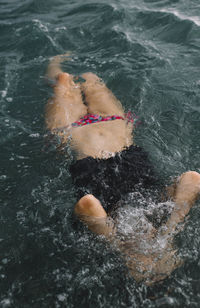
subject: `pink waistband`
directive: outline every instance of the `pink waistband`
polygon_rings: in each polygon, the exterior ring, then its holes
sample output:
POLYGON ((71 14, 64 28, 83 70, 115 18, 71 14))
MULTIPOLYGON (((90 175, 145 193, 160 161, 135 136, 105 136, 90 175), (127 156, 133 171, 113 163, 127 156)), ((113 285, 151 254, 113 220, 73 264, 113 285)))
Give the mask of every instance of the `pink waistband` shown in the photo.
POLYGON ((125 120, 128 122, 133 123, 133 125, 137 126, 139 124, 138 119, 138 117, 132 112, 130 111, 124 115, 126 116, 124 117, 116 115, 109 116, 103 117, 99 115, 93 114, 88 114, 83 117, 79 120, 71 124, 72 127, 78 127, 90 124, 107 121, 118 120, 118 119, 125 120))
POLYGON ((131 123, 136 127, 141 123, 139 120, 138 116, 137 116, 132 112, 130 111, 126 113, 124 117, 116 115, 109 116, 103 117, 99 115, 93 114, 88 114, 76 121, 69 125, 64 127, 52 129, 54 133, 63 132, 66 130, 71 128, 72 127, 79 127, 84 126, 90 124, 102 122, 106 121, 119 120, 125 120, 128 122, 126 123, 131 123))

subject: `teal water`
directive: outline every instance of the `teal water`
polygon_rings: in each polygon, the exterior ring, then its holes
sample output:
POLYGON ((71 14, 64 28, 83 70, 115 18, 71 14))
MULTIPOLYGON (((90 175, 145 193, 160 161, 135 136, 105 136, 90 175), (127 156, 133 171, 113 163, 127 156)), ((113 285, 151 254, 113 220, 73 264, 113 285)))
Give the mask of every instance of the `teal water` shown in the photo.
POLYGON ((78 74, 88 71, 97 73, 120 100, 127 110, 132 109, 140 116, 142 123, 136 134, 137 143, 148 151, 158 172, 166 178, 173 177, 189 169, 199 171, 200 102, 200 7, 199 0, 125 0, 97 1, 31 0, 0 1, 0 161, 0 307, 200 307, 200 218, 199 201, 193 208, 184 230, 177 238, 177 245, 181 256, 185 258, 185 263, 161 284, 150 288, 138 283, 129 275, 119 255, 101 240, 73 222, 72 211, 76 200, 68 168, 73 155, 69 151, 68 160, 53 149, 47 153, 42 151, 44 143, 44 106, 51 93, 45 82, 44 76, 49 57, 64 53, 69 50, 73 52, 72 61, 63 63, 63 69, 71 73, 78 74))

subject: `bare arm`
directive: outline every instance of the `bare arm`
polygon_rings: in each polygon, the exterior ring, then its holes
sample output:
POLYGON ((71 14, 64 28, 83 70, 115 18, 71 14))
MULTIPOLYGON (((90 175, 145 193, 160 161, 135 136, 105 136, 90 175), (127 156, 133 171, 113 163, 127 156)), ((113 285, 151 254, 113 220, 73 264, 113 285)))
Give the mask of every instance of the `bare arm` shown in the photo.
POLYGON ((75 206, 74 212, 83 223, 86 224, 91 231, 99 235, 103 235, 107 238, 109 239, 114 236, 115 232, 114 223, 112 219, 108 217, 99 200, 92 195, 88 194, 81 198, 75 206))
POLYGON ((173 240, 175 233, 175 231, 179 223, 183 222, 185 217, 194 203, 198 196, 200 191, 200 174, 194 171, 190 171, 185 173, 181 176, 174 192, 173 198, 175 205, 173 212, 162 230, 157 232, 152 227, 152 232, 140 235, 136 234, 134 238, 132 238, 127 241, 122 241, 117 235, 113 222, 109 220, 106 213, 102 207, 100 202, 93 196, 89 197, 90 201, 88 204, 87 196, 83 197, 84 199, 80 200, 75 207, 75 212, 78 216, 82 215, 82 220, 88 227, 92 231, 98 234, 102 234, 119 249, 123 256, 126 264, 135 280, 139 282, 142 281, 147 285, 151 285, 166 278, 178 267, 183 263, 173 246, 173 240), (147 243, 147 249, 137 249, 137 245, 141 240, 147 243))
POLYGON ((147 238, 152 248, 142 253, 137 253, 131 254, 128 249, 124 251, 127 262, 127 265, 131 273, 136 280, 139 281, 143 280, 147 285, 151 285, 157 281, 167 278, 176 268, 180 266, 183 262, 177 254, 176 250, 173 246, 174 235, 181 230, 178 227, 184 220, 186 216, 189 212, 192 206, 198 197, 200 192, 200 174, 193 171, 188 171, 180 176, 180 177, 174 188, 173 193, 171 197, 175 204, 174 208, 167 222, 157 233, 154 238, 150 239, 147 238))
POLYGON ((189 212, 192 206, 197 199, 200 193, 200 174, 194 171, 189 171, 181 175, 176 185, 176 188, 172 197, 173 202, 174 201, 175 205, 173 210, 165 226, 165 233, 166 235, 172 233, 176 230, 176 228, 180 223, 184 222, 185 217, 189 212))
POLYGON ((148 234, 138 235, 126 241, 125 241, 118 235, 112 219, 108 217, 99 200, 92 195, 86 195, 78 201, 78 202, 75 206, 75 213, 82 222, 88 226, 91 231, 99 235, 104 235, 106 239, 120 251, 127 266, 129 271, 136 281, 140 282, 142 281, 147 284, 150 285, 165 278, 177 267, 177 260, 175 257, 175 250, 170 245, 164 250, 159 250, 151 247, 150 242, 153 246, 156 241, 156 231, 152 226, 152 230, 148 234), (150 248, 148 250, 138 249, 142 240, 143 244, 145 241, 150 248))

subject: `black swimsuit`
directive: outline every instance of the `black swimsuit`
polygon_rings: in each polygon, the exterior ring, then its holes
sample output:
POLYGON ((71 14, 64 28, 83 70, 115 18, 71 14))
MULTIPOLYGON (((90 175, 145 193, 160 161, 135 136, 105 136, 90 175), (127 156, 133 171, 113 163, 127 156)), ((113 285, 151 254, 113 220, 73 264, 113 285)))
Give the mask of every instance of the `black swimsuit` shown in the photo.
POLYGON ((106 159, 96 159, 89 157, 77 161, 71 165, 70 170, 75 186, 77 190, 78 198, 80 198, 87 194, 92 194, 100 200, 105 210, 109 212, 116 208, 118 202, 123 199, 123 196, 128 193, 136 191, 140 191, 144 192, 153 186, 155 192, 155 185, 159 185, 158 180, 153 170, 147 154, 141 147, 131 145, 132 146, 110 158, 106 159))

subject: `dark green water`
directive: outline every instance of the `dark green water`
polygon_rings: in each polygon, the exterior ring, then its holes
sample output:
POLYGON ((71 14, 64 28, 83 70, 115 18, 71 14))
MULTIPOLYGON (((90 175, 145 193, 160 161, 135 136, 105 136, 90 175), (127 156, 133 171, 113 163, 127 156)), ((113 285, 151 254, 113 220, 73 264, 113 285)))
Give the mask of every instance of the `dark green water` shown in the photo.
POLYGON ((200 218, 199 201, 193 208, 184 231, 176 238, 180 253, 185 259, 185 263, 160 285, 149 288, 142 284, 138 284, 129 275, 118 254, 101 240, 75 224, 71 214, 76 200, 68 169, 72 157, 70 153, 67 160, 53 150, 46 153, 42 151, 44 140, 44 106, 51 92, 45 83, 44 76, 49 57, 70 50, 73 54, 72 61, 63 64, 64 70, 76 74, 92 71, 100 75, 127 109, 132 109, 139 115, 143 123, 137 130, 137 142, 149 152, 157 170, 167 178, 175 176, 189 169, 200 171, 199 159, 200 113, 200 7, 199 0, 118 0, 105 1, 37 0, 10 0, 0 2, 0 257, 0 307, 175 307, 200 307, 200 218))

